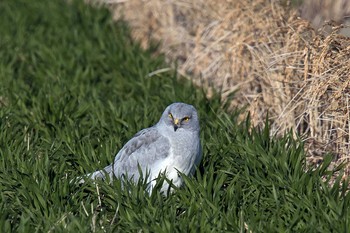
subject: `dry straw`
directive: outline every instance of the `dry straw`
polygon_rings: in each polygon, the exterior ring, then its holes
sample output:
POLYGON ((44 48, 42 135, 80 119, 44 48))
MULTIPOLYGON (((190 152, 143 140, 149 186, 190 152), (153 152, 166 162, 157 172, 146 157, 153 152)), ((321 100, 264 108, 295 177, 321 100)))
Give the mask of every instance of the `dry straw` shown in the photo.
MULTIPOLYGON (((178 62, 178 72, 184 75, 194 77, 195 83, 222 91, 223 98, 228 97, 233 91, 238 91, 231 101, 232 107, 248 105, 254 126, 263 123, 268 112, 272 122, 272 133, 280 134, 291 128, 297 135, 302 135, 306 143, 310 161, 318 162, 326 152, 334 152, 336 162, 347 162, 350 158, 350 123, 350 39, 337 34, 342 26, 329 25, 332 29, 331 33, 325 36, 311 28, 309 23, 299 18, 296 11, 275 1, 269 0, 252 0, 246 1, 226 0, 150 0, 146 1, 136 0, 112 1, 108 2, 113 10, 115 19, 123 18, 131 25, 133 37, 140 41, 143 47, 147 47, 152 40, 161 41, 161 50, 171 62, 178 62)), ((346 171, 350 171, 350 165, 346 171)))

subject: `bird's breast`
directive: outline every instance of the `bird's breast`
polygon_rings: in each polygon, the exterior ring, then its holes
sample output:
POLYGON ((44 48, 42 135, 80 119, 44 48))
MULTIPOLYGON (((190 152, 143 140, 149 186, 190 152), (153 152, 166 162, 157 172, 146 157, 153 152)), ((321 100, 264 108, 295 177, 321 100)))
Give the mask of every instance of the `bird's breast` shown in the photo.
POLYGON ((172 144, 171 149, 172 147, 171 152, 170 154, 172 158, 173 163, 172 166, 181 172, 187 175, 189 174, 196 160, 197 156, 201 156, 199 155, 200 149, 199 151, 200 144, 199 137, 197 136, 192 136, 192 134, 190 138, 187 134, 187 137, 182 137, 180 136, 176 138, 172 138, 174 139, 169 141, 172 144))

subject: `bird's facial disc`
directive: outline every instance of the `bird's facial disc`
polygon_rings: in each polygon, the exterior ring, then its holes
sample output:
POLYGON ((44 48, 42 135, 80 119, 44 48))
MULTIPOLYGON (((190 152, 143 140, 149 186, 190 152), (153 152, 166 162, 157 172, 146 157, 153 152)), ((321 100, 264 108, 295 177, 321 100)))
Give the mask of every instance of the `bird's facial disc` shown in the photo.
POLYGON ((190 117, 188 116, 183 116, 185 117, 180 116, 178 117, 174 117, 170 112, 168 115, 171 121, 174 128, 174 131, 178 131, 176 130, 186 124, 190 121, 190 117))

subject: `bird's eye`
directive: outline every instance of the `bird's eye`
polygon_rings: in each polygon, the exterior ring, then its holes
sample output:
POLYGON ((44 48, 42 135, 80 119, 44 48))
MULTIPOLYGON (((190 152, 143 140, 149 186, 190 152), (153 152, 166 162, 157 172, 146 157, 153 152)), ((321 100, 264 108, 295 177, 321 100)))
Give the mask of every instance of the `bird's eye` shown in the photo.
POLYGON ((187 122, 191 119, 189 117, 185 117, 181 120, 187 122))
POLYGON ((168 114, 169 118, 173 119, 173 117, 171 113, 168 114))

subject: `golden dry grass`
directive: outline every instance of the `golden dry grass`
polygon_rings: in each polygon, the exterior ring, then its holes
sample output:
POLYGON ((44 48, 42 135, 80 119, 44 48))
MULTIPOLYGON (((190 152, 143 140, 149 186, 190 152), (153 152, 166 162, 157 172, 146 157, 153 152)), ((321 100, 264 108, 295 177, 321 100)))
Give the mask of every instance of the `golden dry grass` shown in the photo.
POLYGON ((318 162, 326 152, 334 152, 336 162, 348 162, 350 154, 350 122, 350 39, 337 34, 342 27, 332 23, 328 25, 332 30, 326 37, 313 29, 308 22, 299 18, 297 11, 272 0, 252 0, 248 1, 220 0, 207 1, 203 0, 170 0, 166 1, 156 0, 142 1, 136 0, 112 1, 108 3, 113 10, 115 19, 124 18, 131 26, 133 37, 141 42, 142 46, 147 47, 152 40, 161 41, 161 50, 170 62, 178 62, 178 72, 184 75, 194 77, 194 82, 207 88, 212 87, 222 92, 223 98, 227 98, 233 91, 238 91, 231 102, 232 107, 248 105, 254 126, 263 123, 268 112, 273 124, 273 133, 280 134, 291 128, 297 134, 302 135, 306 143, 310 161, 318 162))
MULTIPOLYGON (((300 13, 301 17, 306 19, 310 21, 312 25, 316 28, 322 27, 325 21, 329 20, 333 20, 339 23, 345 23, 350 24, 350 1, 346 0, 306 0, 300 7, 300 13)), ((342 33, 349 36, 350 30, 344 31, 343 29, 342 33)))

